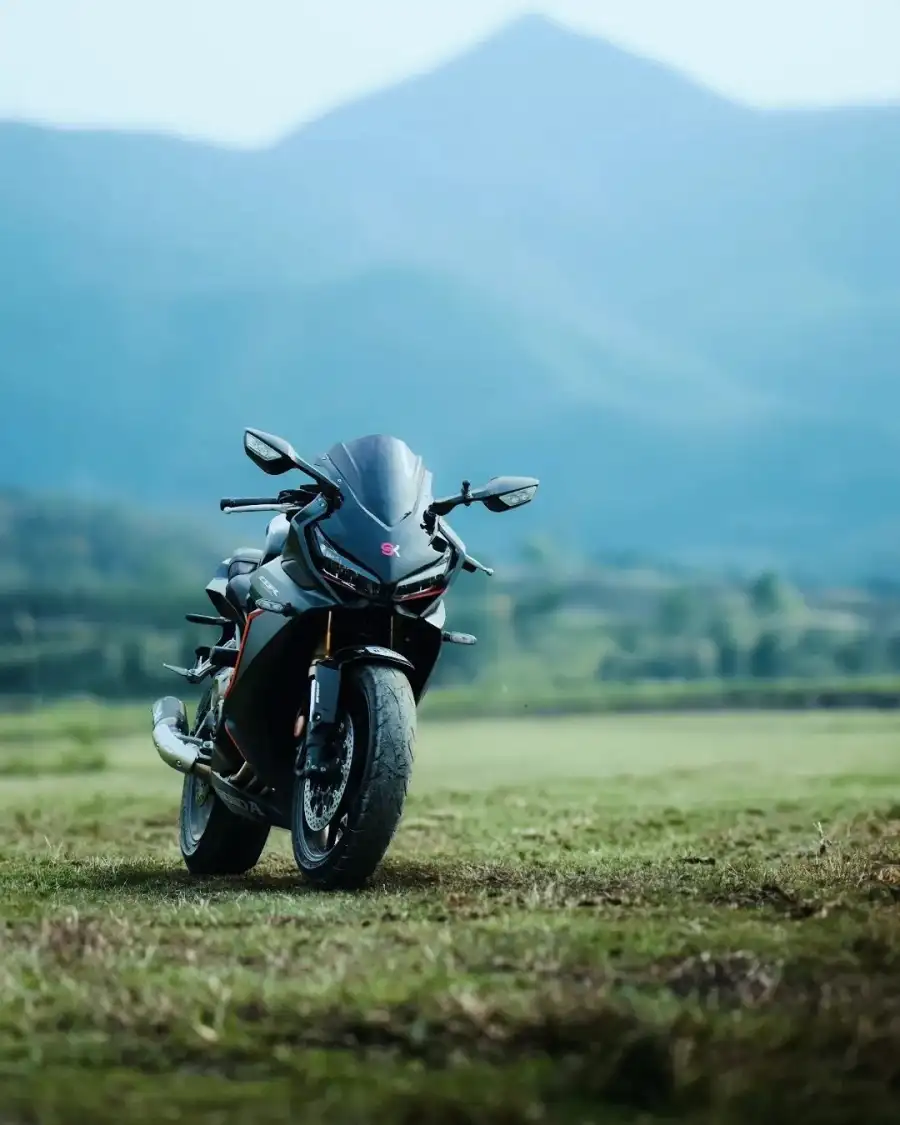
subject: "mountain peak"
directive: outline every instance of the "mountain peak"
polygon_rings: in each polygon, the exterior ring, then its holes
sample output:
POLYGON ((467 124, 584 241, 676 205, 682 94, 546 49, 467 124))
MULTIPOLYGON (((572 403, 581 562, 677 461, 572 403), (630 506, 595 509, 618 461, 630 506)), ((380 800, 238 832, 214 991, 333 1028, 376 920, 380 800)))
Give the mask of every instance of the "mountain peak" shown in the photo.
POLYGON ((491 38, 495 39, 500 38, 557 35, 568 39, 585 37, 564 23, 554 18, 539 12, 531 12, 519 15, 501 25, 491 38))
POLYGON ((528 14, 514 19, 441 66, 334 110, 284 139, 288 146, 322 135, 365 144, 387 134, 416 146, 439 134, 444 148, 455 134, 492 134, 496 138, 521 133, 525 142, 533 132, 556 132, 562 124, 588 138, 600 128, 618 131, 625 120, 635 127, 664 132, 731 118, 742 109, 674 68, 539 14, 528 14))
POLYGON ((563 22, 539 13, 530 13, 518 17, 507 23, 449 64, 450 68, 473 64, 477 59, 492 67, 532 67, 540 70, 544 79, 555 79, 565 84, 570 68, 580 80, 594 86, 610 83, 619 86, 623 92, 656 90, 664 100, 670 96, 693 96, 693 102, 705 101, 709 107, 716 103, 720 108, 734 108, 730 101, 689 74, 667 63, 621 46, 603 37, 576 29, 563 22))

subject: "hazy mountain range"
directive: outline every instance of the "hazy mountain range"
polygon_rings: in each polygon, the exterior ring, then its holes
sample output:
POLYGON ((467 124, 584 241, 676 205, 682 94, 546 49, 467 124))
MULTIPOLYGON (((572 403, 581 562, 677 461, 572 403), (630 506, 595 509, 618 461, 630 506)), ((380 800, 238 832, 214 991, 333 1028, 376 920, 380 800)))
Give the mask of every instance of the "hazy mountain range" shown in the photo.
MULTIPOLYGON (((214 510, 217 496, 260 487, 264 479, 241 457, 240 436, 245 423, 284 432, 308 454, 360 432, 395 432, 431 461, 441 490, 495 472, 534 473, 544 480, 541 502, 506 532, 542 527, 564 543, 736 558, 772 557, 807 568, 875 566, 900 557, 900 107, 764 113, 731 103, 675 72, 535 17, 522 20, 447 66, 341 109, 263 151, 232 151, 166 137, 0 125, 0 371, 4 408, 0 484, 132 498, 140 504, 214 510)), ((479 518, 477 537, 501 534, 501 526, 479 518)))

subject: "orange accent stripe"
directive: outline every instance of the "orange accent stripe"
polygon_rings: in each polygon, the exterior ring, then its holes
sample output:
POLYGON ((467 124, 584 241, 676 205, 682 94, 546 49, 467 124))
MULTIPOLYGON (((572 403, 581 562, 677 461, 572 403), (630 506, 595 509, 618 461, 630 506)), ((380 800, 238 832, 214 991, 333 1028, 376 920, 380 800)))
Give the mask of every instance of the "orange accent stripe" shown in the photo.
POLYGON ((413 594, 401 595, 395 599, 399 602, 405 602, 411 600, 415 600, 427 597, 433 597, 445 590, 445 586, 436 586, 413 594))
POLYGON ((243 656, 246 643, 252 621, 266 611, 257 608, 249 613, 239 648, 237 660, 229 685, 223 700, 226 700, 230 694, 236 680, 243 656))

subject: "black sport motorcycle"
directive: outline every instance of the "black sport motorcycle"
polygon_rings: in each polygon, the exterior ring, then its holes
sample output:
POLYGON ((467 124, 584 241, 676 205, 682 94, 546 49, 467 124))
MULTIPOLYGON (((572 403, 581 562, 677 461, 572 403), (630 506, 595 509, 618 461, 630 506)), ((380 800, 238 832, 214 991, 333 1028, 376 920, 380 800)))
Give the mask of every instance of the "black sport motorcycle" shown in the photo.
POLYGON ((163 761, 185 775, 180 812, 180 845, 187 868, 196 875, 243 874, 257 864, 272 826, 290 830, 297 867, 319 888, 330 889, 360 887, 381 861, 400 822, 411 772, 418 703, 423 699, 444 643, 475 644, 473 636, 445 631, 445 594, 461 571, 493 573, 473 558, 443 518, 456 507, 477 502, 498 513, 530 503, 540 482, 528 477, 500 477, 475 490, 465 481, 459 494, 434 500, 431 474, 403 441, 387 436, 371 436, 336 445, 312 464, 303 460, 286 440, 256 429, 245 430, 245 453, 268 475, 300 470, 314 483, 280 492, 277 498, 222 499, 222 512, 278 512, 268 526, 264 550, 241 549, 222 562, 206 589, 217 615, 189 614, 188 621, 221 629, 216 644, 198 648, 193 668, 168 667, 192 684, 207 683, 191 726, 183 702, 168 695, 153 705, 153 741, 163 761))

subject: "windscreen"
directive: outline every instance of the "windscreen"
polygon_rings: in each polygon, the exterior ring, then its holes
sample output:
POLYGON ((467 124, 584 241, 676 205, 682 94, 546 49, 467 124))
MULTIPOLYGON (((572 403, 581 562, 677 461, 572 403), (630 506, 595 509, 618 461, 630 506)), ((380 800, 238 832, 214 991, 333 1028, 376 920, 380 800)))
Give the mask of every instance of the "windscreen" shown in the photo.
POLYGON ((423 526, 424 510, 433 501, 431 473, 403 441, 387 436, 370 436, 334 446, 319 462, 338 486, 344 498, 343 503, 317 524, 317 529, 338 551, 359 564, 383 584, 393 584, 422 569, 435 564, 443 552, 432 544, 431 537, 423 526))
POLYGON ((355 502, 386 528, 394 528, 407 516, 424 508, 431 500, 431 476, 421 461, 402 440, 377 434, 333 446, 323 459, 335 467, 328 474, 341 476, 341 490, 349 501, 351 493, 355 502))

